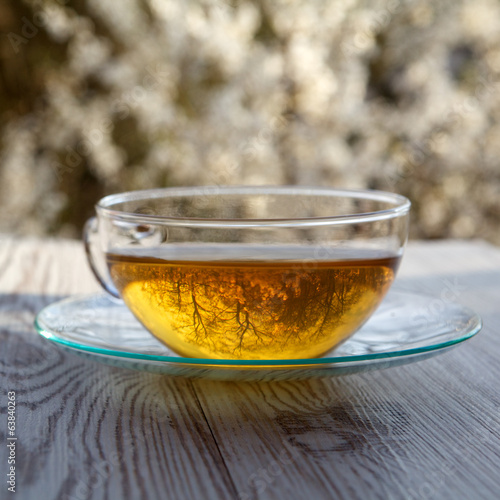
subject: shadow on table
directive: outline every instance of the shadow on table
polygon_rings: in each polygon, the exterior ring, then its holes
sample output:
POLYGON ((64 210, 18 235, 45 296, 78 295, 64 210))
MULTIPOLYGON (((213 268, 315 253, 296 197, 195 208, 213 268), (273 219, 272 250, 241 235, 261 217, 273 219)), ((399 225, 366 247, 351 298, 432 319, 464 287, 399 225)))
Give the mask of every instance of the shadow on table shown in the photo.
POLYGON ((30 313, 34 315, 40 311, 44 307, 54 302, 63 299, 66 295, 29 294, 21 294, 11 293, 13 294, 0 293, 0 311, 3 319, 8 312, 13 318, 16 314, 23 313, 30 313))
POLYGON ((1 293, 0 298, 0 342, 2 346, 0 357, 0 370, 4 369, 8 372, 15 374, 16 379, 27 376, 31 373, 36 373, 45 366, 48 359, 53 360, 54 356, 61 361, 61 354, 45 340, 35 333, 33 324, 36 314, 47 305, 65 297, 61 295, 29 294, 9 294, 1 293))

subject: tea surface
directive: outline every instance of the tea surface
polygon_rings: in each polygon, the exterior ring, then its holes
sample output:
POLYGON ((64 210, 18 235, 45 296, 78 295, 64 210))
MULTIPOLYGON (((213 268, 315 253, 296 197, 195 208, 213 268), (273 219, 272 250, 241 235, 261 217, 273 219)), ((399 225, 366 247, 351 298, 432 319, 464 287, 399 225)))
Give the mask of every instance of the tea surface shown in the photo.
POLYGON ((363 324, 380 302, 393 281, 400 257, 382 257, 365 253, 359 258, 300 261, 286 260, 269 261, 255 260, 221 260, 179 259, 176 251, 176 260, 138 255, 107 254, 107 261, 111 276, 125 303, 148 330, 178 354, 189 357, 232 359, 290 359, 315 357, 323 354, 348 337, 363 324))

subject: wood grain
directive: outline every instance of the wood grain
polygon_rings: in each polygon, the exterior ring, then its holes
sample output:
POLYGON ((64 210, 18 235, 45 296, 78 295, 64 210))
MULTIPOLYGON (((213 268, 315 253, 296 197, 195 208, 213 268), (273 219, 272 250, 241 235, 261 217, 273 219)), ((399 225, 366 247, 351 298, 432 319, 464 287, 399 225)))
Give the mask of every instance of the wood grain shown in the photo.
MULTIPOLYGON (((1 336, 0 375, 2 379, 2 412, 5 417, 7 391, 16 391, 18 447, 17 498, 78 499, 197 498, 234 498, 235 490, 189 380, 179 379, 172 380, 152 375, 110 368, 66 354, 34 333, 32 325, 35 312, 48 303, 68 293, 98 290, 88 271, 80 244, 73 242, 6 241, 0 249, 1 336)), ((0 439, 4 453, 6 440, 6 424, 0 427, 0 439)), ((6 471, 7 458, 1 455, 2 473, 6 471)), ((1 499, 6 493, 6 487, 2 484, 1 499)))
MULTIPOLYGON (((337 378, 295 382, 236 383, 166 377, 109 367, 65 353, 35 333, 32 326, 34 314, 45 305, 65 295, 99 290, 86 265, 80 243, 61 240, 20 240, 3 237, 0 241, 0 372, 2 392, 0 396, 0 473, 6 473, 6 391, 16 391, 17 409, 17 493, 13 498, 72 499, 154 499, 173 498, 308 499, 489 499, 498 498, 500 457, 500 365, 499 314, 500 250, 481 242, 411 243, 398 278, 399 287, 433 293, 437 300, 455 300, 476 309, 484 318, 484 330, 476 338, 442 356, 411 365, 337 378)), ((0 498, 8 498, 5 485, 1 485, 0 498)))

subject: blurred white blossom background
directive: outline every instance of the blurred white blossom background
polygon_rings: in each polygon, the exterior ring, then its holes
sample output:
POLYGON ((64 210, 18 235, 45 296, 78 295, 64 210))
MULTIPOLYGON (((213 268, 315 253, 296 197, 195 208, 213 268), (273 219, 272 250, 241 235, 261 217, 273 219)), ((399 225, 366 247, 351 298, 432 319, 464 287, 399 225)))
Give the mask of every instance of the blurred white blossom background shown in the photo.
POLYGON ((500 245, 500 3, 496 0, 152 0, 0 0, 0 232, 78 237, 84 220, 93 213, 93 205, 102 195, 126 190, 183 185, 262 184, 298 184, 380 189, 405 193, 413 202, 412 238, 480 237, 500 245))

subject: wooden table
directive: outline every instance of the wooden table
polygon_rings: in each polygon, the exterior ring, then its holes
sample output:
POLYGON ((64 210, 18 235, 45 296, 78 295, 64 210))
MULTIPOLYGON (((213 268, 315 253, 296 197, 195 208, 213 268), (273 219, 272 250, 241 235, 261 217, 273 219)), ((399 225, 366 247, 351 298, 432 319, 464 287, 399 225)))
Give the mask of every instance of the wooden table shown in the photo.
POLYGON ((4 237, 0 241, 0 359, 1 393, 0 446, 1 498, 32 499, 281 499, 495 499, 500 497, 500 304, 500 250, 483 242, 448 241, 429 243, 410 242, 398 279, 402 285, 437 295, 453 287, 457 302, 469 305, 484 317, 484 329, 478 336, 439 357, 400 367, 335 378, 293 382, 239 383, 168 377, 106 366, 69 354, 37 335, 31 325, 36 311, 65 295, 100 290, 88 270, 80 243, 61 240, 20 240, 4 237), (16 495, 7 492, 6 476, 10 451, 7 431, 8 391, 15 393, 16 440, 16 495))

